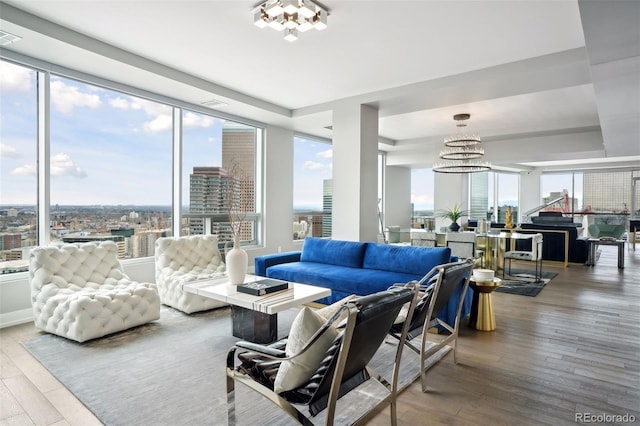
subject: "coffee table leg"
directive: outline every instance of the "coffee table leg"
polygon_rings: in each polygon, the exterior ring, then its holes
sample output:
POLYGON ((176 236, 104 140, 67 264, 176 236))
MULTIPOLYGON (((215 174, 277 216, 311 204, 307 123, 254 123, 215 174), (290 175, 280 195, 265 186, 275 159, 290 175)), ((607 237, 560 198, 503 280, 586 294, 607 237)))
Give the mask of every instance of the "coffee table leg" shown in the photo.
POLYGON ((268 314, 237 306, 232 304, 231 308, 232 320, 232 332, 233 336, 249 341, 262 344, 274 342, 277 338, 277 314, 268 314))
POLYGON ((619 244, 618 242, 618 268, 623 269, 624 267, 624 242, 620 242, 619 244))

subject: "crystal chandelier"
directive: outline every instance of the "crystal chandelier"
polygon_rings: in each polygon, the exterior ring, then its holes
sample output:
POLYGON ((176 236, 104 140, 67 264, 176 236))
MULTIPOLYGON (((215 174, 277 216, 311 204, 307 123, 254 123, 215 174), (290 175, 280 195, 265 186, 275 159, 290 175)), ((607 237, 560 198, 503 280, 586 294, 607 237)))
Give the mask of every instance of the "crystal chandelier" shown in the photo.
POLYGON ((465 120, 470 119, 470 114, 457 114, 453 117, 457 122, 456 126, 461 130, 455 135, 444 138, 444 147, 441 151, 439 156, 442 161, 434 163, 433 168, 433 172, 450 173, 471 173, 491 170, 491 166, 488 162, 480 160, 484 155, 484 150, 481 146, 481 140, 479 136, 474 134, 463 133, 462 130, 466 125, 465 120))
POLYGON ((297 40, 298 36, 298 32, 305 32, 313 28, 320 30, 327 28, 327 17, 328 13, 326 9, 313 1, 309 0, 268 0, 255 7, 252 11, 254 15, 254 24, 261 28, 270 27, 278 31, 284 31, 284 39, 291 42, 297 40))

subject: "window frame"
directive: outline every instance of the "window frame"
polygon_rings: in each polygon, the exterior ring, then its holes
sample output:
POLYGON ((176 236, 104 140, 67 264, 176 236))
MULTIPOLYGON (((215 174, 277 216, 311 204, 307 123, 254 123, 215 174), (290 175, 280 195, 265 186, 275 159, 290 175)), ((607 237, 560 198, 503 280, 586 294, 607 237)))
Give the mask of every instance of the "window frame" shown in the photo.
MULTIPOLYGON (((182 120, 176 118, 185 110, 191 111, 253 127, 256 129, 255 172, 255 211, 246 218, 254 223, 254 239, 244 244, 251 245, 261 245, 263 240, 264 200, 264 149, 266 124, 253 120, 226 113, 114 81, 74 70, 69 68, 7 50, 1 50, 0 60, 31 69, 36 72, 37 114, 36 118, 37 132, 37 182, 35 207, 37 211, 37 245, 48 245, 51 241, 49 224, 50 214, 50 167, 51 125, 50 121, 51 79, 52 74, 59 77, 71 79, 94 86, 132 96, 142 99, 167 105, 173 109, 173 119, 171 131, 173 135, 172 148, 172 183, 171 210, 174 235, 179 235, 180 224, 182 220, 182 201, 184 197, 181 187, 181 178, 182 120)), ((123 259, 125 262, 142 258, 123 259)))

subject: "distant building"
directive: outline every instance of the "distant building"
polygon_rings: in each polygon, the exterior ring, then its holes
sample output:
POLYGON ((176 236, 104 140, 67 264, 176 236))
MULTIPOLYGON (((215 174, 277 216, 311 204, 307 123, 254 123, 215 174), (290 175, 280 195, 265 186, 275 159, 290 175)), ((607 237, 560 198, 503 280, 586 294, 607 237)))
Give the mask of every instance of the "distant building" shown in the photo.
POLYGON ((632 182, 633 171, 619 172, 609 172, 587 173, 583 174, 583 205, 585 209, 595 212, 612 213, 629 213, 631 205, 631 199, 633 180, 632 182))
MULTIPOLYGON (((228 220, 228 216, 230 200, 228 199, 231 186, 235 184, 237 192, 239 186, 239 182, 229 175, 227 170, 221 167, 194 167, 193 172, 190 176, 190 195, 189 214, 201 214, 204 216, 210 214, 213 218, 216 214, 221 215, 228 215, 224 218, 228 220)), ((219 236, 220 242, 232 240, 231 235, 231 230, 228 222, 214 219, 211 223, 211 233, 219 236)), ((205 228, 208 217, 194 217, 190 219, 190 235, 201 235, 207 233, 205 228)))
POLYGON ((158 238, 165 237, 169 234, 166 230, 153 230, 149 231, 145 231, 137 233, 131 237, 131 250, 133 258, 146 257, 154 256, 155 252, 155 243, 158 238))
POLYGON ((62 241, 65 243, 80 243, 93 242, 110 241, 114 241, 118 248, 118 258, 122 259, 126 258, 125 239, 123 236, 115 235, 92 235, 74 234, 72 235, 67 235, 62 237, 62 241))
POLYGON ((322 231, 322 237, 331 237, 332 233, 332 179, 327 179, 323 181, 323 208, 322 231))
POLYGON ((0 236, 0 250, 9 250, 19 248, 21 247, 21 238, 22 238, 21 234, 6 234, 0 236))
MULTIPOLYGON (((256 156, 255 152, 256 136, 256 128, 228 121, 223 125, 222 136, 222 167, 194 167, 193 172, 190 176, 189 214, 211 214, 210 218, 189 218, 189 233, 193 235, 206 234, 207 219, 211 219, 211 233, 218 235, 219 241, 224 242, 233 240, 230 225, 220 215, 228 215, 230 205, 229 192, 233 191, 240 198, 235 200, 245 210, 250 213, 255 211, 255 184, 256 156), (235 165, 240 168, 243 176, 233 176, 229 173, 235 165)), ((244 241, 251 241, 255 239, 252 221, 245 221, 240 231, 240 238, 244 241)))

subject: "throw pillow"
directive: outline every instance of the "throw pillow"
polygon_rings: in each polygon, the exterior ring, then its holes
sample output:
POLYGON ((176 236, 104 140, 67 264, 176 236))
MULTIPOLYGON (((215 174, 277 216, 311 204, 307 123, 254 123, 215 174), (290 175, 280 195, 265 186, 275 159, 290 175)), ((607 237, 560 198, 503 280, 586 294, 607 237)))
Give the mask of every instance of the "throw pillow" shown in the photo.
MULTIPOLYGON (((320 364, 324 357, 325 353, 337 335, 337 330, 332 326, 327 329, 305 353, 291 360, 283 361, 280 366, 274 384, 274 392, 279 393, 297 388, 309 380, 320 364)), ((307 307, 303 307, 294 320, 286 344, 285 351, 287 358, 299 352, 326 321, 311 309, 307 307)))

